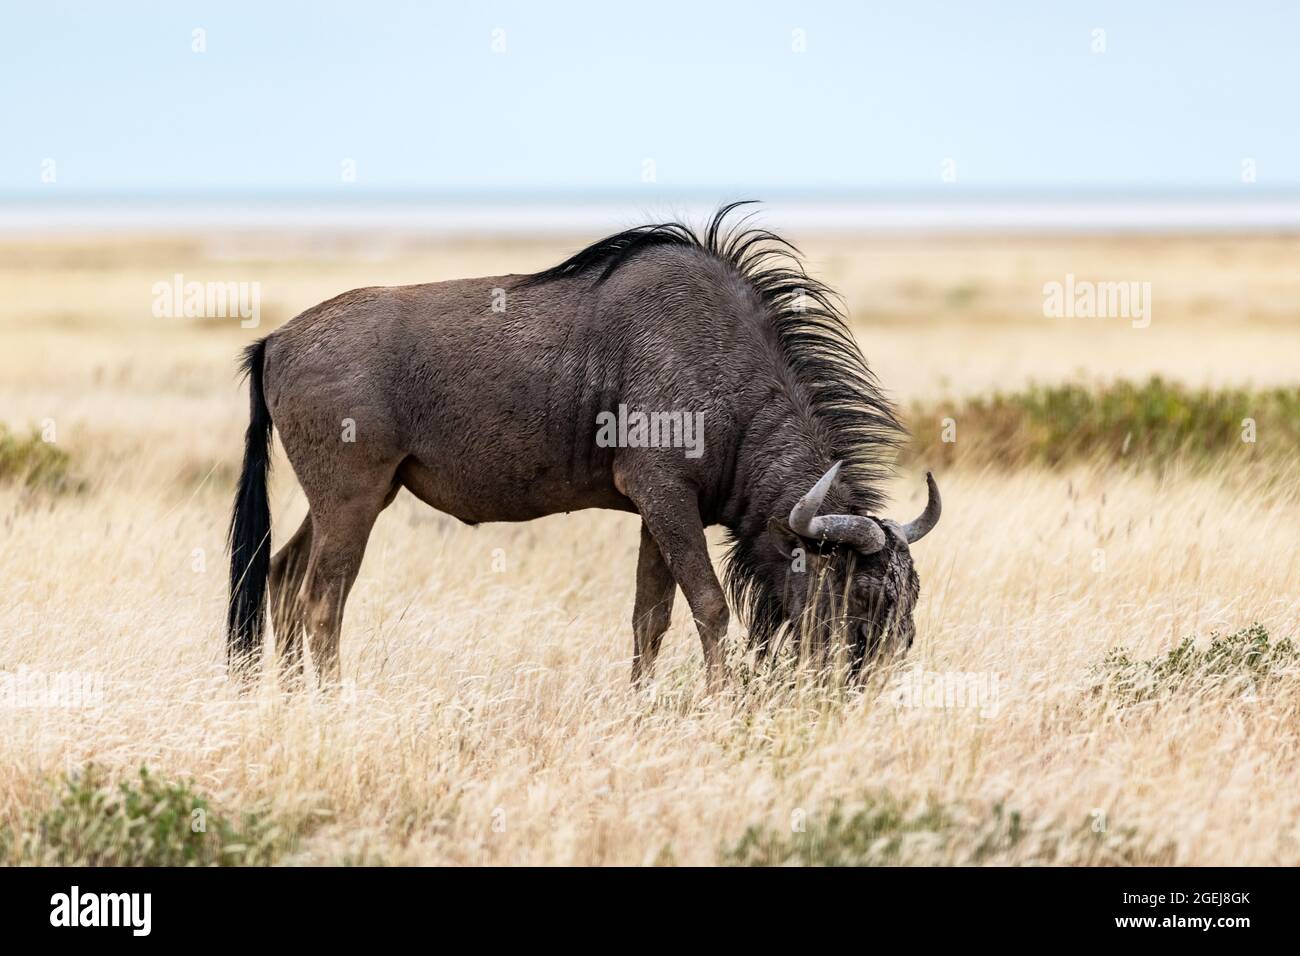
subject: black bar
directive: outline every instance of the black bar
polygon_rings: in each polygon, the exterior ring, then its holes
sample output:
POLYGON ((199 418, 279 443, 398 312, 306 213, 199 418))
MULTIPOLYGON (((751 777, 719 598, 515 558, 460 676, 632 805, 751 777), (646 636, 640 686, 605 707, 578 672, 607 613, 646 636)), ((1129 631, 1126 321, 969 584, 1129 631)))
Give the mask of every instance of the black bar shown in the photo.
POLYGON ((944 869, 527 870, 290 868, 286 869, 22 869, 0 870, 0 911, 6 940, 40 937, 51 942, 75 933, 82 942, 155 940, 229 946, 281 941, 293 945, 381 940, 397 932, 449 943, 448 930, 493 942, 517 934, 531 945, 591 939, 642 938, 657 925, 666 933, 690 930, 693 943, 708 937, 726 943, 784 929, 808 935, 836 929, 865 941, 879 932, 926 942, 1140 940, 1186 941, 1194 937, 1228 943, 1292 933, 1295 928, 1295 871, 1272 869, 944 869), (143 929, 143 896, 131 911, 117 898, 121 926, 52 926, 69 912, 74 885, 84 914, 101 908, 97 894, 149 894, 149 935, 136 936, 129 916, 143 929))

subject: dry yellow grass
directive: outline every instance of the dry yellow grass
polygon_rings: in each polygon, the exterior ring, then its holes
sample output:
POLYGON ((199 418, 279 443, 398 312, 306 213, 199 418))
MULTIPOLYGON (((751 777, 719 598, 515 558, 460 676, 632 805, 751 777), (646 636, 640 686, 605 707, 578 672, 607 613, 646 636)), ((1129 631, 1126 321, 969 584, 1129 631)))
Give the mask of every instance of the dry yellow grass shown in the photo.
MULTIPOLYGON (((945 842, 917 833, 900 852, 906 862, 1119 862, 1156 859, 1188 864, 1300 863, 1300 675, 1289 669, 1256 689, 1223 679, 1137 704, 1092 689, 1092 675, 1114 645, 1152 656, 1184 639, 1261 622, 1278 638, 1295 636, 1300 615, 1300 488, 1291 474, 1227 483, 1218 475, 1115 473, 1084 464, 1064 472, 956 470, 943 475, 945 519, 917 553, 923 588, 912 664, 930 672, 972 672, 998 679, 996 714, 971 707, 906 707, 878 688, 846 698, 809 689, 704 695, 697 639, 680 602, 653 692, 628 688, 636 518, 596 512, 471 530, 403 495, 380 519, 348 611, 343 644, 344 694, 240 697, 223 681, 224 530, 247 398, 233 380, 233 355, 249 333, 227 324, 153 318, 149 287, 170 277, 261 281, 268 323, 350 286, 531 269, 554 260, 571 242, 464 242, 366 246, 230 236, 219 241, 6 242, 0 252, 0 408, 13 428, 50 420, 88 490, 57 496, 2 486, 0 671, 83 672, 103 677, 102 707, 6 709, 0 734, 0 818, 19 831, 49 803, 57 777, 94 761, 126 776, 143 763, 165 777, 189 777, 224 808, 263 807, 300 830, 288 863, 713 863, 754 824, 788 835, 792 823, 887 792, 909 807, 935 802, 957 821, 945 842), (1028 836, 989 847, 985 833, 997 805, 1022 813, 1028 836)), ((1073 375, 1105 378, 1156 371, 1189 383, 1292 383, 1300 344, 1293 239, 809 240, 813 268, 845 292, 866 351, 889 388, 908 399, 1073 375), (1041 284, 1066 273, 1154 281, 1157 308, 1151 329, 1053 323, 1041 317, 1041 284)), ((292 532, 305 505, 281 456, 275 480, 277 540, 292 532)), ((905 475, 894 488, 898 515, 920 508, 920 483, 905 475)))

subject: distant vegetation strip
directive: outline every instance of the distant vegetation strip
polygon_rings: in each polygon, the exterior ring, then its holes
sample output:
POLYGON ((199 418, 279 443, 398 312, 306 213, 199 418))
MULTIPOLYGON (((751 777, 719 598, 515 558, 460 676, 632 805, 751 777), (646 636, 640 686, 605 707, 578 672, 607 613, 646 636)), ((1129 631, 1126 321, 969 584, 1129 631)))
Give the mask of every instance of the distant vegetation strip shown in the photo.
POLYGON ((1083 461, 1099 461, 1139 467, 1161 467, 1177 463, 1218 466, 1234 461, 1294 462, 1300 455, 1300 387, 1250 388, 1192 388, 1155 377, 1141 383, 1120 380, 1099 388, 1078 384, 1032 385, 1024 390, 973 397, 952 403, 914 404, 907 418, 913 437, 903 454, 904 463, 926 466, 964 464, 1018 467, 1027 465, 1060 466, 1083 461))

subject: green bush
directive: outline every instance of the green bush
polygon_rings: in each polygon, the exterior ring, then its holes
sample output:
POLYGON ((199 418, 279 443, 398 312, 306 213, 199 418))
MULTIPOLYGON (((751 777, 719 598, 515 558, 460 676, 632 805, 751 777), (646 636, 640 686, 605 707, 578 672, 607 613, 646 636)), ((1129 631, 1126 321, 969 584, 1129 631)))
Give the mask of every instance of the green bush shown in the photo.
POLYGON ((1142 701, 1164 696, 1207 683, 1226 682, 1257 688, 1300 662, 1296 647, 1290 639, 1272 642, 1268 631, 1259 623, 1229 635, 1213 634, 1207 647, 1197 650, 1191 638, 1187 638, 1165 654, 1147 659, 1133 659, 1126 648, 1113 648, 1104 659, 1098 674, 1097 690, 1109 689, 1112 694, 1125 701, 1142 701))
POLYGON ((196 866, 265 865, 273 863, 288 846, 279 829, 261 814, 246 813, 237 824, 219 813, 186 782, 162 782, 142 767, 136 779, 111 786, 100 769, 92 765, 80 774, 67 777, 55 805, 43 813, 27 837, 26 860, 46 865, 137 866, 196 866))
POLYGON ((29 488, 61 493, 80 490, 80 484, 74 480, 70 472, 71 457, 66 451, 52 443, 43 440, 39 431, 34 430, 26 437, 15 436, 0 424, 0 482, 21 484, 29 488))
POLYGON ((899 864, 906 837, 929 834, 937 839, 952 823, 941 809, 929 803, 910 809, 887 793, 871 794, 859 809, 848 814, 838 802, 825 818, 806 821, 804 832, 783 833, 766 827, 750 826, 735 847, 724 853, 724 861, 733 865, 766 866, 796 863, 808 866, 854 866, 899 864))
POLYGON ((786 832, 762 826, 749 826, 737 844, 720 852, 722 864, 750 866, 800 865, 805 866, 867 866, 1004 863, 1031 864, 1069 863, 1115 865, 1170 864, 1174 849, 1168 844, 1157 846, 1140 838, 1132 828, 1095 830, 1091 818, 1076 826, 1046 825, 1031 826, 1020 813, 999 803, 980 808, 944 807, 929 799, 908 805, 885 791, 867 795, 858 808, 849 813, 838 801, 827 816, 805 821, 804 832, 786 832))

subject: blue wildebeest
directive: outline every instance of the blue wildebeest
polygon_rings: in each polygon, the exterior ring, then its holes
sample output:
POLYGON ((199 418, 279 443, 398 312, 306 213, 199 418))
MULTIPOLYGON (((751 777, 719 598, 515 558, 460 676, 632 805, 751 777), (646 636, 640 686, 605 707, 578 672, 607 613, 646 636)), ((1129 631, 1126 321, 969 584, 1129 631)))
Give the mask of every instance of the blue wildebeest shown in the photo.
POLYGON ((633 680, 649 677, 680 586, 697 625, 711 686, 723 673, 722 639, 729 623, 728 591, 760 658, 790 635, 839 633, 855 668, 883 649, 910 647, 919 584, 908 548, 936 525, 941 502, 932 476, 923 514, 905 525, 874 516, 883 503, 880 487, 902 430, 826 287, 805 274, 795 249, 773 233, 731 220, 734 204, 719 210, 701 234, 679 223, 642 226, 607 237, 544 272, 353 291, 313 307, 245 351, 252 413, 232 520, 228 649, 233 671, 251 675, 261 655, 268 581, 281 674, 292 683, 302 675, 304 633, 322 681, 336 680, 342 614, 375 519, 403 487, 430 506, 468 523, 526 520, 589 507, 635 512, 642 520, 633 617, 633 680), (273 424, 306 495, 310 514, 272 560, 266 480, 273 424), (704 440, 690 453, 645 440, 599 441, 598 421, 628 410, 681 412, 702 423, 704 440), (731 545, 721 583, 709 559, 704 528, 716 523, 727 528, 731 545), (350 421, 355 441, 340 440, 342 424, 350 421))

